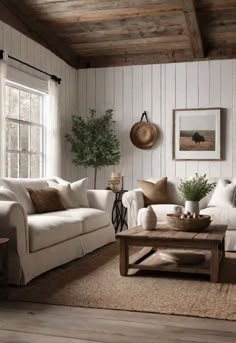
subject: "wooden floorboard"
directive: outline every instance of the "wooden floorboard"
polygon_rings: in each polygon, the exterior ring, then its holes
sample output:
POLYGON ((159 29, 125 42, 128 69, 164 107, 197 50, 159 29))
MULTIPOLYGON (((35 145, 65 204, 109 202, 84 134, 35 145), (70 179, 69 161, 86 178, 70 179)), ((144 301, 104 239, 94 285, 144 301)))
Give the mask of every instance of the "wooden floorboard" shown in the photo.
POLYGON ((19 302, 5 302, 0 304, 0 343, 40 343, 44 342, 53 343, 85 343, 89 342, 100 343, 181 343, 194 343, 198 342, 209 343, 232 343, 236 341, 236 322, 220 320, 179 316, 123 311, 83 308, 19 302))

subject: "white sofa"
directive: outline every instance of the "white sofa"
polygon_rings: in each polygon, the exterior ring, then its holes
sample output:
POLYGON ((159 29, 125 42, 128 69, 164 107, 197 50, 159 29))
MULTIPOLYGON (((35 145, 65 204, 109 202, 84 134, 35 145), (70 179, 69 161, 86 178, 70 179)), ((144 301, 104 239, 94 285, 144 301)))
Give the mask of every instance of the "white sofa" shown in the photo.
MULTIPOLYGON (((212 194, 210 194, 200 201, 200 213, 210 215, 212 219, 212 224, 223 224, 228 225, 225 242, 225 251, 236 251, 236 207, 229 208, 221 207, 207 207, 212 194)), ((184 209, 184 200, 178 189, 178 186, 181 180, 180 178, 170 179, 168 177, 168 192, 171 204, 160 205, 152 205, 152 207, 156 213, 158 222, 166 222, 166 213, 181 213, 184 209)), ((128 192, 124 193, 122 200, 123 204, 127 209, 128 223, 128 228, 130 228, 141 224, 142 211, 144 207, 144 199, 142 189, 135 189, 128 192)), ((226 178, 233 183, 236 183, 236 178, 226 178)), ((211 178, 209 182, 217 182, 219 178, 211 178)), ((150 179, 147 181, 156 182, 159 180, 157 179, 150 179)))
MULTIPOLYGON (((87 194, 90 208, 75 208, 57 212, 38 214, 34 214, 33 205, 26 189, 26 188, 41 189, 48 187, 47 179, 0 179, 0 186, 7 188, 14 192, 17 201, 0 201, 0 215, 1 231, 0 236, 10 238, 9 249, 9 283, 20 285, 24 285, 37 276, 53 268, 85 255, 100 247, 115 240, 115 235, 113 226, 111 222, 111 214, 114 195, 111 191, 101 190, 88 190, 87 194)), ((58 178, 49 181, 60 182, 58 178)))

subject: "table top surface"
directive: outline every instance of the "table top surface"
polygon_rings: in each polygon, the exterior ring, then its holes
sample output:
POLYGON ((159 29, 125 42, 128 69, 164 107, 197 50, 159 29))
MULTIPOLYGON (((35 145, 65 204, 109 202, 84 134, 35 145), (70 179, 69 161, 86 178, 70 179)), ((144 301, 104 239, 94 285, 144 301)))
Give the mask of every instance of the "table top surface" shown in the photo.
POLYGON ((227 229, 227 225, 211 225, 207 228, 201 231, 197 231, 193 232, 186 231, 174 230, 167 224, 160 224, 157 228, 150 230, 146 230, 139 226, 129 229, 117 234, 116 237, 122 239, 131 239, 133 238, 142 240, 145 239, 152 240, 150 239, 157 240, 170 240, 177 241, 175 240, 184 241, 195 241, 195 242, 199 241, 218 242, 222 242, 225 236, 225 233, 227 229))

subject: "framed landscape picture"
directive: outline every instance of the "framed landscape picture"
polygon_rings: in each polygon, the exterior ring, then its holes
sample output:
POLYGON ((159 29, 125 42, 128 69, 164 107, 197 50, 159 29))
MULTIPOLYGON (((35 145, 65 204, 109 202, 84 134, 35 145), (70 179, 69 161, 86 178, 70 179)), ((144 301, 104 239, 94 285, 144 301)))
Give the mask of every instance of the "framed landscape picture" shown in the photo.
POLYGON ((177 160, 220 160, 222 151, 221 150, 221 108, 205 108, 203 109, 179 109, 173 110, 173 158, 177 160))

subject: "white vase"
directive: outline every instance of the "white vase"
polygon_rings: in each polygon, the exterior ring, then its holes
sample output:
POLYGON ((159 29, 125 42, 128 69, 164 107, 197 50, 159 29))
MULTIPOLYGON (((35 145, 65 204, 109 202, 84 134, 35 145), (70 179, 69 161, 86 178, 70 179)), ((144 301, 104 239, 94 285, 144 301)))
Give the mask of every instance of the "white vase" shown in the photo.
POLYGON ((143 210, 141 221, 142 223, 142 227, 146 230, 155 229, 157 221, 157 217, 154 211, 151 206, 148 206, 147 208, 143 210))
POLYGON ((199 214, 199 201, 186 201, 185 204, 185 213, 190 212, 192 214, 194 213, 199 214))

